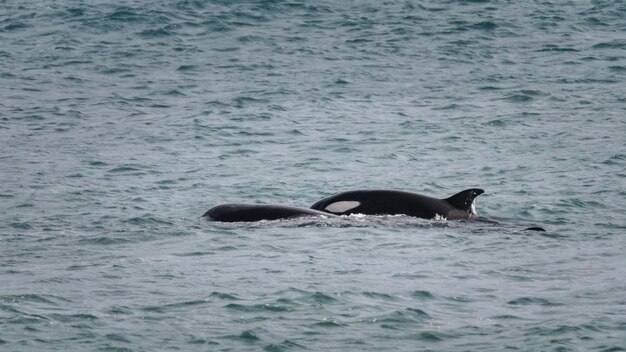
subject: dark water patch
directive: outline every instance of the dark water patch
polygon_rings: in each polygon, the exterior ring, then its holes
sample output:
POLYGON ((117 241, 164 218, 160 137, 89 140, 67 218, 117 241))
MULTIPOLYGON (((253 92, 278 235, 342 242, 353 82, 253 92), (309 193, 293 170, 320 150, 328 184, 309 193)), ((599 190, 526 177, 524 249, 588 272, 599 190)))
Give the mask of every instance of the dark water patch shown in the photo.
POLYGON ((556 52, 578 52, 579 50, 572 48, 565 47, 561 47, 557 45, 551 44, 546 44, 537 52, 541 52, 551 51, 556 52))
MULTIPOLYGON (((590 84, 611 84, 620 82, 620 81, 616 79, 612 79, 604 78, 606 79, 594 78, 577 78, 573 79, 569 78, 559 78, 558 80, 557 78, 557 83, 572 84, 579 84, 583 83, 590 84)), ((587 106, 588 104, 589 106, 590 102, 586 100, 582 100, 582 102, 585 102, 587 106)))
POLYGON ((142 22, 148 19, 147 14, 143 11, 138 9, 134 9, 126 7, 121 7, 109 13, 104 16, 104 21, 130 22, 128 23, 142 22))
POLYGON ((247 107, 251 105, 256 105, 261 104, 266 105, 270 102, 266 99, 262 99, 245 96, 239 96, 241 97, 236 97, 231 104, 233 106, 236 108, 241 109, 247 107))
POLYGON ((431 300, 429 299, 434 299, 436 298, 431 292, 423 290, 419 290, 411 292, 411 296, 415 298, 422 299, 431 300))
MULTIPOLYGON (((118 342, 131 343, 132 341, 126 336, 121 334, 115 333, 109 333, 104 335, 104 338, 107 340, 118 342)), ((133 351, 129 349, 127 349, 130 351, 133 351)))
POLYGON ((235 300, 239 300, 239 299, 236 295, 232 294, 225 293, 219 292, 215 291, 217 292, 212 292, 209 296, 209 298, 214 299, 231 301, 235 300))
POLYGON ((486 125, 496 127, 503 127, 507 126, 507 124, 505 120, 500 119, 496 119, 487 122, 483 125, 486 125))
POLYGON ((550 232, 552 231, 548 228, 547 230, 540 227, 536 228, 540 230, 536 230, 535 228, 530 228, 526 230, 533 232, 532 233, 533 235, 538 236, 544 237, 550 239, 567 239, 568 235, 555 232, 550 232), (543 229, 545 231, 540 231, 543 229))
POLYGON ((416 308, 406 308, 405 310, 401 310, 395 311, 389 314, 367 319, 373 322, 379 322, 388 326, 389 327, 398 328, 402 325, 407 324, 423 323, 431 318, 426 312, 420 309, 416 308))
POLYGON ((505 96, 505 100, 513 102, 529 102, 534 100, 538 97, 546 96, 550 95, 538 90, 521 90, 509 93, 505 96))
POLYGON ((124 165, 126 166, 121 166, 108 170, 109 173, 128 173, 136 175, 142 172, 143 168, 142 166, 134 165, 124 165))
POLYGON ((262 304, 255 304, 251 305, 239 304, 232 303, 226 305, 225 308, 236 311, 250 313, 264 312, 277 313, 286 312, 291 311, 292 308, 287 306, 282 305, 268 304, 270 303, 262 304))
POLYGON ((622 154, 618 153, 613 155, 609 158, 604 161, 603 160, 603 164, 610 165, 620 165, 624 163, 625 160, 626 162, 626 154, 622 154))
POLYGON ((490 31, 494 30, 499 27, 498 26, 497 24, 491 21, 483 21, 478 23, 470 25, 469 28, 477 30, 490 31))
POLYGON ((151 305, 147 306, 144 306, 139 308, 140 311, 148 312, 153 313, 157 313, 162 314, 160 313, 165 313, 164 307, 160 305, 151 305))
POLYGON ((278 344, 271 344, 264 347, 264 351, 271 352, 277 352, 289 350, 305 350, 307 349, 305 345, 299 344, 294 342, 290 340, 285 340, 278 344))
POLYGON ((184 257, 198 257, 214 255, 217 253, 213 251, 191 251, 193 252, 178 253, 174 253, 175 256, 184 257))
POLYGON ((181 65, 175 70, 182 72, 192 72, 200 70, 200 67, 197 65, 181 65))
POLYGON ((125 306, 114 306, 104 311, 108 314, 115 315, 113 316, 122 315, 133 315, 134 313, 133 309, 129 307, 125 306))
POLYGON ((194 336, 190 336, 188 340, 187 341, 188 344, 196 346, 197 345, 209 345, 216 346, 220 345, 218 342, 207 339, 194 336))
POLYGON ((177 30, 179 29, 179 25, 168 25, 162 28, 154 29, 147 29, 142 31, 137 34, 145 39, 160 38, 170 36, 176 34, 177 30))
POLYGON ((439 332, 431 331, 423 331, 425 332, 421 332, 414 336, 415 339, 420 341, 429 342, 440 342, 446 339, 447 339, 447 335, 439 332))
MULTIPOLYGON (((0 73, 0 78, 5 79, 12 79, 17 78, 17 76, 9 72, 4 72, 0 73)), ((2 56, 0 53, 0 57, 2 56)))
POLYGON ((321 321, 313 324, 312 325, 313 327, 326 328, 332 329, 333 328, 339 328, 347 326, 347 324, 338 321, 334 319, 328 319, 326 318, 321 321))
POLYGON ((553 302, 547 299, 538 297, 520 297, 507 302, 507 304, 512 305, 521 305, 519 306, 534 305, 545 306, 550 307, 561 306, 564 304, 560 303, 553 302))
POLYGON ((622 66, 614 65, 613 66, 609 66, 609 70, 612 72, 618 73, 622 73, 626 72, 626 66, 622 66))
POLYGON ((49 324, 53 322, 44 315, 27 313, 21 311, 8 309, 0 304, 0 308, 4 311, 8 311, 12 313, 16 313, 16 315, 9 318, 5 320, 7 325, 14 325, 19 326, 25 330, 29 330, 34 332, 39 331, 33 327, 33 325, 44 324, 49 324))
POLYGON ((480 43, 479 42, 475 40, 462 39, 460 40, 454 40, 447 43, 453 46, 468 46, 476 44, 480 43))
POLYGON ((519 94, 511 93, 513 94, 508 94, 505 99, 510 101, 513 102, 519 102, 523 103, 524 102, 529 102, 533 100, 534 99, 530 96, 523 94, 519 94))
POLYGON ((238 340, 247 343, 254 343, 259 341, 262 339, 252 330, 245 330, 238 335, 234 335, 226 336, 227 339, 238 340))
POLYGON ((67 267, 66 270, 70 271, 74 271, 86 269, 96 267, 100 267, 104 265, 100 263, 92 263, 90 264, 74 264, 67 267))
POLYGON ((178 310, 182 308, 186 308, 200 306, 208 304, 211 301, 207 300, 200 299, 198 300, 194 300, 172 303, 164 304, 159 306, 145 307, 142 309, 149 311, 168 312, 166 311, 178 310))
POLYGON ((598 347, 598 350, 602 352, 621 352, 626 351, 626 347, 614 346, 610 346, 602 345, 598 347))
POLYGON ((461 108, 461 106, 457 104, 448 104, 446 105, 433 107, 432 110, 455 110, 461 108))
POLYGON ((225 52, 225 53, 229 52, 233 52, 241 50, 241 48, 239 47, 223 47, 221 48, 212 48, 211 50, 218 52, 225 52))
POLYGON ((609 24, 603 21, 597 17, 591 16, 593 17, 588 17, 585 19, 585 23, 592 26, 600 26, 602 27, 609 26, 609 24))
POLYGON ((593 49, 626 49, 626 40, 622 39, 618 39, 607 42, 598 43, 592 46, 593 49))
POLYGON ((509 314, 505 314, 503 315, 499 315, 491 317, 491 319, 500 320, 523 320, 522 318, 514 315, 509 314))
POLYGON ((164 93, 164 95, 170 96, 181 97, 186 96, 187 95, 183 93, 178 90, 174 89, 175 90, 171 90, 164 93))
POLYGON ((90 314, 62 314, 54 313, 49 315, 49 319, 63 323, 78 323, 86 321, 94 321, 99 319, 98 317, 90 314))
POLYGON ((361 294, 366 297, 378 299, 386 301, 393 301, 398 299, 394 296, 384 293, 366 291, 361 294))
MULTIPOLYGON (((26 222, 11 222, 7 225, 12 228, 14 229, 23 230, 28 230, 33 229, 33 227, 30 223, 26 222)), ((35 205, 32 205, 28 207, 31 207, 35 205)), ((20 207, 25 207, 23 206, 17 206, 20 207)))
POLYGON ((96 237, 83 238, 79 240, 79 244, 92 245, 112 245, 128 243, 132 241, 128 239, 123 237, 101 236, 94 236, 96 237))
POLYGON ((104 75, 116 75, 123 76, 126 78, 135 77, 135 75, 130 73, 134 71, 133 68, 129 67, 98 67, 98 72, 104 75), (127 75, 122 75, 124 74, 129 74, 127 75))
POLYGON ((546 326, 530 328, 527 334, 531 334, 535 336, 546 336, 557 337, 560 335, 564 335, 577 334, 582 332, 587 329, 582 326, 564 325, 560 325, 555 327, 546 326))
POLYGON ((49 295, 25 294, 14 294, 12 295, 0 295, 0 303, 4 304, 27 303, 25 302, 34 303, 40 303, 52 305, 56 305, 55 301, 56 302, 70 302, 63 298, 57 296, 49 295))
POLYGON ((14 21, 2 27, 1 33, 2 32, 13 32, 26 29, 31 27, 32 26, 28 24, 23 22, 18 21, 14 21))

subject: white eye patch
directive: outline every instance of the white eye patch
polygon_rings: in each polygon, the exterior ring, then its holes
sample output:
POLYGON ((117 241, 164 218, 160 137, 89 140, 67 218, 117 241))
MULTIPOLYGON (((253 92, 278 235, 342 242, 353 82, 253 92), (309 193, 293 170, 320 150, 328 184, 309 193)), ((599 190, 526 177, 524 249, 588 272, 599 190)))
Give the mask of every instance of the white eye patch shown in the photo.
POLYGON ((338 201, 340 202, 336 202, 332 203, 325 207, 325 210, 332 213, 342 213, 355 208, 359 206, 361 203, 357 201, 338 201))

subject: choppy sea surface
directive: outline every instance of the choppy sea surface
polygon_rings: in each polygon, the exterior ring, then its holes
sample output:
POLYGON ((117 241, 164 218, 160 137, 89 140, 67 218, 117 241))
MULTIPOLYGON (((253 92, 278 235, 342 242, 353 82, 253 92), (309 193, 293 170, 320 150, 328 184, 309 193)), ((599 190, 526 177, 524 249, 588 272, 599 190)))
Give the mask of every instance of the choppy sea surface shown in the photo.
POLYGON ((452 351, 626 351, 626 3, 622 1, 128 1, 116 3, 101 0, 0 1, 0 351, 452 351), (500 224, 416 219, 400 216, 356 216, 340 219, 308 219, 232 224, 208 222, 199 217, 210 207, 227 202, 267 203, 306 206, 335 193, 355 189, 400 189, 443 198, 475 186, 486 190, 476 201, 478 215, 499 220, 500 224), (547 232, 524 231, 527 226, 543 226, 547 232))

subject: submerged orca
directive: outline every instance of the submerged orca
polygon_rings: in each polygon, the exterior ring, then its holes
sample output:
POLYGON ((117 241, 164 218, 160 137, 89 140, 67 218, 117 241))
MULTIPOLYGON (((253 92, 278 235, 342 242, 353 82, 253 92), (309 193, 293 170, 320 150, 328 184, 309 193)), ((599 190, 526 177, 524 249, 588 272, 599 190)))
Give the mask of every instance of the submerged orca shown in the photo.
POLYGON ((306 208, 277 205, 253 204, 234 204, 224 204, 216 206, 208 210, 203 216, 211 220, 223 222, 251 222, 265 220, 273 220, 309 216, 316 216, 335 217, 335 215, 329 213, 306 208))
POLYGON ((359 190, 343 192, 321 200, 312 205, 312 209, 323 211, 338 215, 360 214, 371 215, 405 215, 428 219, 432 219, 438 216, 451 220, 476 218, 476 212, 474 206, 474 199, 485 191, 481 189, 475 188, 465 190, 445 199, 440 199, 409 192, 390 190, 359 190))

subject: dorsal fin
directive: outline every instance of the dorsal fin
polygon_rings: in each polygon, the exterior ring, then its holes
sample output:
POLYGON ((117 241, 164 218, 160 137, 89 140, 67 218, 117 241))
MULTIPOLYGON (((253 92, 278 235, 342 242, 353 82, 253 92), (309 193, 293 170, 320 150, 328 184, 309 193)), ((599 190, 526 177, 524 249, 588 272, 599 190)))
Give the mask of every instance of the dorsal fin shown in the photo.
POLYGON ((479 189, 468 189, 460 192, 446 199, 445 200, 449 203, 456 208, 461 209, 465 211, 470 211, 474 200, 480 194, 484 193, 484 189, 479 189))

